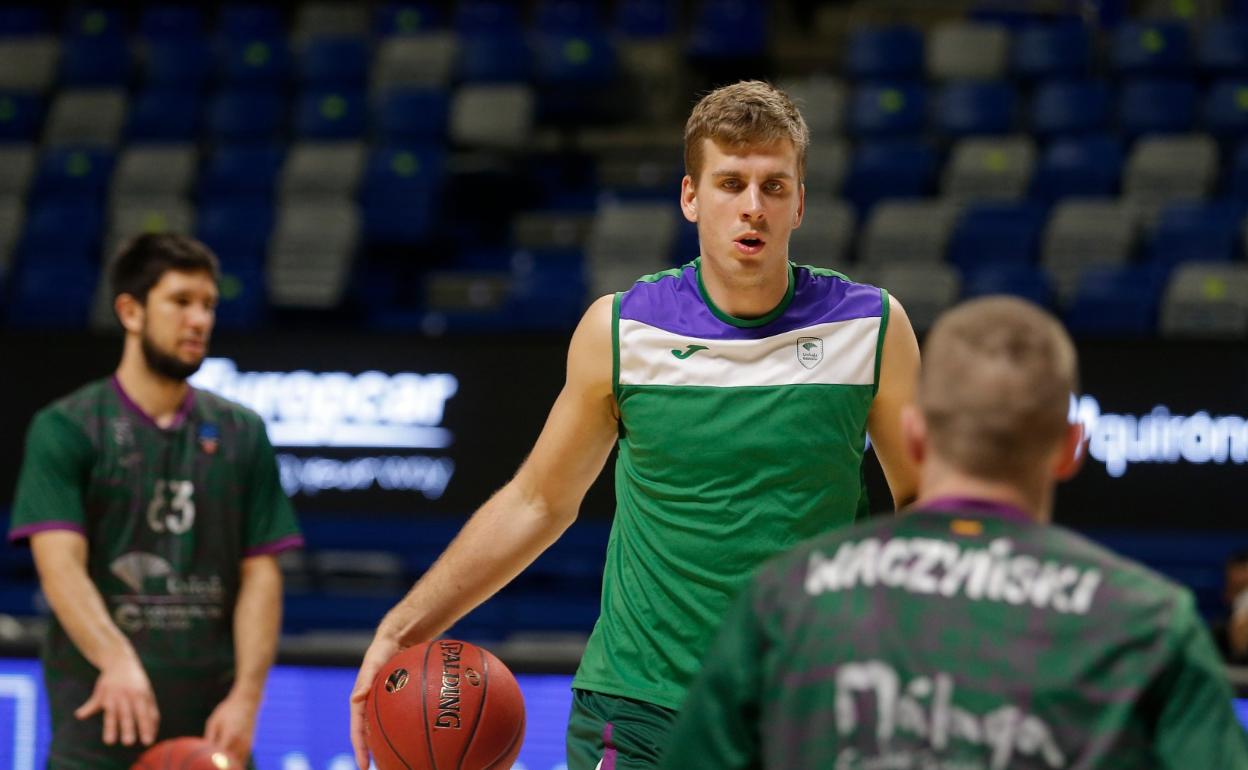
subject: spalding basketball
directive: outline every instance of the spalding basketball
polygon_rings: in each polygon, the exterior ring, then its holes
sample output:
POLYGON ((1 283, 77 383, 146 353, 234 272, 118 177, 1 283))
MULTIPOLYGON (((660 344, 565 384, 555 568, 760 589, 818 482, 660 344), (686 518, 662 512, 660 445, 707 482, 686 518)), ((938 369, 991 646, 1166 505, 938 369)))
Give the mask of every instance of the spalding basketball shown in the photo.
POLYGON ((520 752, 525 728, 525 712, 522 694, 514 676, 493 654, 472 644, 454 640, 440 640, 411 647, 393 656, 378 674, 366 705, 367 742, 378 770, 509 770, 520 752))
POLYGON ((159 742, 144 752, 130 770, 241 770, 242 766, 202 738, 198 737, 180 737, 159 742))

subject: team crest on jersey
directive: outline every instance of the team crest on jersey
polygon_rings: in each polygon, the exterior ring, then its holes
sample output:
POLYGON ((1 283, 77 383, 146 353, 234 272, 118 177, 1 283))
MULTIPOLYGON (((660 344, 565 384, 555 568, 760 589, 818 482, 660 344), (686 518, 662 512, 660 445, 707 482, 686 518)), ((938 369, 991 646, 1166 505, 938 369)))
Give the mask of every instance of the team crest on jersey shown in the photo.
POLYGON ((113 442, 120 448, 129 448, 133 443, 133 432, 131 424, 129 420, 125 418, 117 418, 112 421, 113 442))
POLYGON ((198 434, 198 441, 201 448, 204 453, 210 455, 215 454, 219 447, 219 440, 220 434, 217 426, 210 424, 205 424, 200 426, 198 434))
POLYGON ((821 338, 809 337, 800 337, 797 341, 797 357, 800 363, 807 369, 812 369, 823 360, 823 341, 821 338))

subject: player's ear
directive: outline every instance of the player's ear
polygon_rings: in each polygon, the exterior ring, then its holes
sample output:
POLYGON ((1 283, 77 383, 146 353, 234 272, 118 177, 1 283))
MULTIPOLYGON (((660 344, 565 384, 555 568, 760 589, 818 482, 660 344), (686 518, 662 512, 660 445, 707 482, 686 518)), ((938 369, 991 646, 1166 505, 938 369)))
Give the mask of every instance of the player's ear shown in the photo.
POLYGON ((1066 481, 1074 477, 1082 467, 1086 453, 1086 437, 1083 423, 1077 421, 1067 426, 1055 456, 1053 475, 1058 482, 1066 481))
POLYGON ((915 404, 906 404, 901 408, 900 415, 903 446, 907 456, 917 465, 921 465, 925 459, 927 439, 927 428, 925 419, 921 412, 915 404))
POLYGON ((144 309, 143 305, 132 295, 128 293, 121 293, 114 299, 114 310, 122 326, 127 332, 140 333, 142 329, 144 309))
POLYGON ((681 187, 681 197, 680 201, 682 211, 686 219, 690 222, 697 223, 697 215, 696 186, 690 175, 685 175, 682 180, 681 187))

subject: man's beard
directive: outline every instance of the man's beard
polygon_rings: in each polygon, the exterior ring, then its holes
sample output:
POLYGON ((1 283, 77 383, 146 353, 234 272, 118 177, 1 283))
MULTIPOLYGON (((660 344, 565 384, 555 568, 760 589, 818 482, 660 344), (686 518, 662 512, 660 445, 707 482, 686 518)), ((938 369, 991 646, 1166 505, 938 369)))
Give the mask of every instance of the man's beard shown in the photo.
POLYGON ((184 382, 200 368, 203 360, 202 356, 189 363, 182 361, 174 355, 159 350, 145 332, 141 336, 141 345, 144 358, 148 369, 157 375, 173 381, 184 382))

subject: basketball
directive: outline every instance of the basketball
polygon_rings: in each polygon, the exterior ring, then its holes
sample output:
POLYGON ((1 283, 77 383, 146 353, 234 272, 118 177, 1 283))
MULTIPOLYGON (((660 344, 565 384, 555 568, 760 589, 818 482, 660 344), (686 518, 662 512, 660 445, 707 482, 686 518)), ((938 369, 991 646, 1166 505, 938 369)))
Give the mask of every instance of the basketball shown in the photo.
POLYGON ((440 640, 411 647, 395 655, 381 670, 374 683, 366 706, 367 741, 378 770, 509 770, 520 751, 525 729, 525 708, 520 688, 511 672, 492 653, 469 643, 453 640, 440 640))
POLYGON ((130 770, 238 770, 243 766, 232 760, 227 754, 216 749, 201 737, 179 737, 159 742, 144 752, 130 770))

